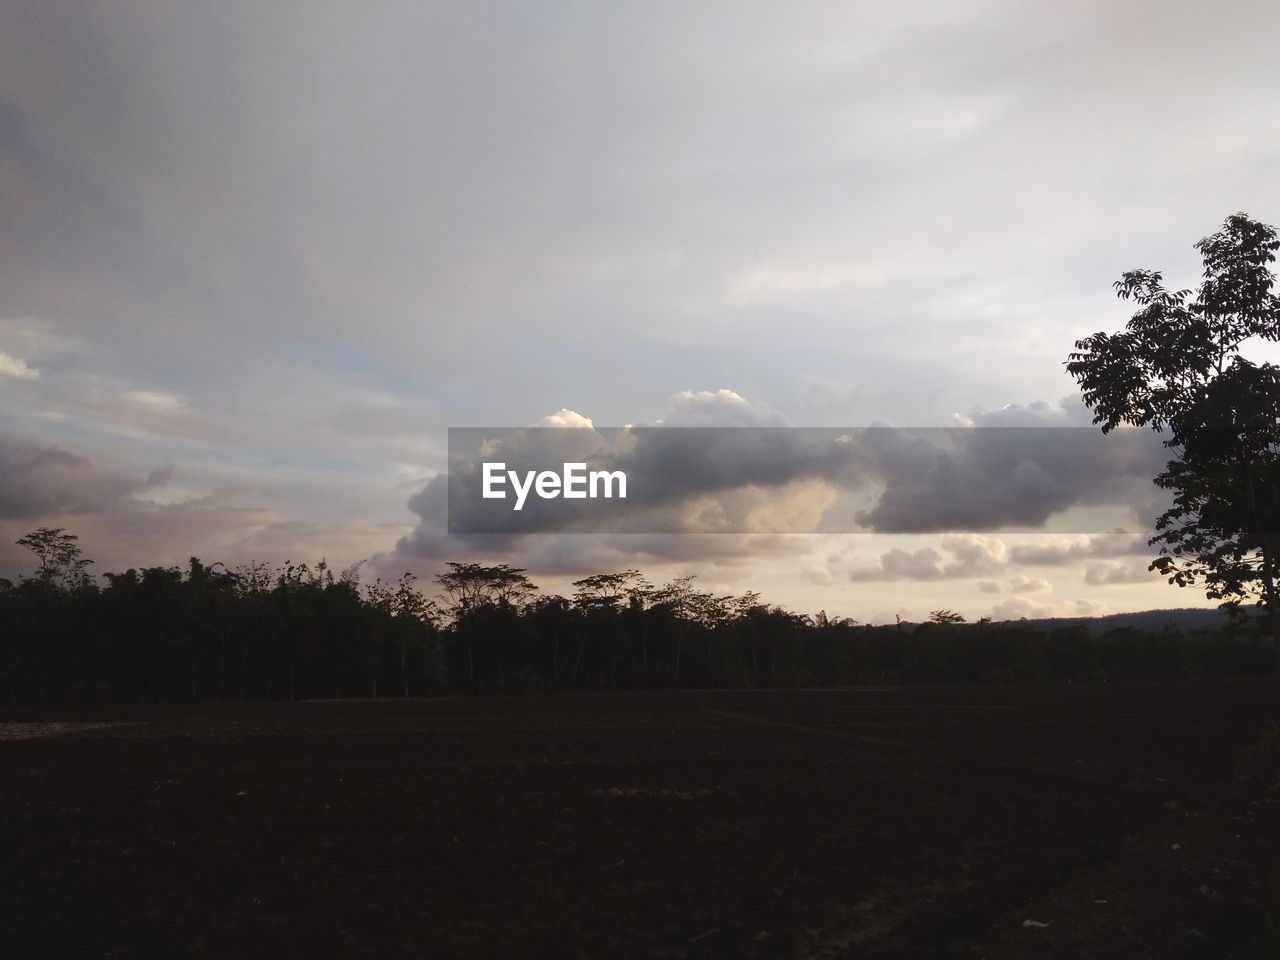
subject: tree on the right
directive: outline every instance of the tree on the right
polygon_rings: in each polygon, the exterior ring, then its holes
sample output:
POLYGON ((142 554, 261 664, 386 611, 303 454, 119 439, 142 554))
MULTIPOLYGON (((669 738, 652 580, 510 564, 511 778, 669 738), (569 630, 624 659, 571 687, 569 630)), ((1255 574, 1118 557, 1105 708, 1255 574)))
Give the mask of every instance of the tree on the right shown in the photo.
POLYGON ((1114 284, 1119 297, 1139 307, 1121 333, 1098 333, 1076 342, 1066 364, 1104 433, 1121 426, 1150 427, 1163 434, 1173 457, 1153 482, 1172 492, 1172 506, 1157 519, 1151 543, 1160 553, 1149 567, 1179 586, 1202 584, 1208 596, 1235 610, 1248 601, 1264 607, 1280 651, 1280 367, 1259 357, 1257 348, 1280 340, 1280 299, 1273 293, 1276 278, 1272 268, 1280 242, 1275 228, 1239 212, 1227 218, 1218 231, 1196 243, 1205 267, 1197 289, 1167 290, 1160 271, 1132 270, 1114 284))

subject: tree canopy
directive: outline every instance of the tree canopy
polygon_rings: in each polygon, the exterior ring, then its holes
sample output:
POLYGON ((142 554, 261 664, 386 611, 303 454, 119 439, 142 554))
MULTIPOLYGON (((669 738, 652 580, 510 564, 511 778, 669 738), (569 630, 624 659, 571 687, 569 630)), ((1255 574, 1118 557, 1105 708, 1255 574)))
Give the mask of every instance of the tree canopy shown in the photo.
POLYGON ((20 539, 15 544, 25 547, 34 553, 38 562, 36 577, 43 584, 56 590, 70 590, 84 585, 88 579, 87 567, 94 562, 84 557, 76 535, 68 533, 62 528, 41 527, 20 539))
MULTIPOLYGON (((496 692, 986 682, 1270 674, 1276 665, 1260 652, 1250 625, 1230 626, 1202 636, 1125 629, 1092 638, 1084 628, 1018 623, 968 625, 953 611, 937 610, 927 623, 872 626, 821 612, 812 617, 762 602, 755 591, 729 596, 699 588, 692 574, 655 586, 635 569, 595 574, 576 580, 571 597, 534 589, 523 570, 503 565, 454 563, 436 578, 439 596, 425 597, 413 575, 361 584, 359 564, 337 574, 326 564, 247 565, 231 569, 192 558, 184 568, 155 566, 81 577, 72 588, 51 587, 66 565, 41 554, 36 575, 0 588, 0 706, 100 700, 288 700, 322 697, 419 697, 445 691, 496 692)), ((50 531, 32 542, 77 545, 64 531, 50 531)), ((83 559, 73 549, 62 555, 71 562, 83 559)))
POLYGON ((1066 364, 1104 433, 1121 426, 1149 427, 1168 435, 1165 444, 1175 455, 1154 483, 1172 492, 1172 505, 1156 521, 1156 534, 1150 541, 1160 552, 1150 566, 1181 587, 1203 582, 1207 596, 1233 606, 1251 600, 1269 609, 1274 633, 1280 637, 1280 594, 1276 589, 1280 553, 1280 366, 1248 357, 1245 349, 1280 340, 1280 298, 1276 297, 1273 265, 1279 245, 1276 229, 1239 212, 1227 218, 1218 231, 1195 244, 1203 260, 1203 277, 1197 289, 1168 290, 1159 270, 1130 270, 1114 285, 1120 298, 1138 306, 1123 332, 1098 333, 1077 342, 1066 364))

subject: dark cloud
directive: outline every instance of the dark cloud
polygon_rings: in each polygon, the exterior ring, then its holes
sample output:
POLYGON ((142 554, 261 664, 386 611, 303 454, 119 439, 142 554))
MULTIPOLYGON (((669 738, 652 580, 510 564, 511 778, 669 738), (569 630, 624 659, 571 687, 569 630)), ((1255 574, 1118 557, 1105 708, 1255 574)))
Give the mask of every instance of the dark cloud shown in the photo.
MULTIPOLYGON (((452 431, 448 505, 451 530, 470 533, 570 532, 846 532, 909 533, 1000 530, 1015 527, 1042 529, 1054 517, 1076 509, 1081 524, 1104 522, 1116 526, 1115 509, 1128 512, 1140 530, 1155 519, 1152 478, 1169 456, 1155 433, 1119 430, 1107 436, 1091 425, 1079 426, 1076 404, 1054 408, 1042 403, 973 415, 963 427, 910 429, 883 426, 856 430, 743 425, 685 427, 660 424, 600 432, 591 427, 452 431), (485 462, 500 462, 523 477, 530 471, 559 471, 563 462, 585 462, 588 470, 622 471, 627 477, 627 499, 576 501, 528 497, 517 512, 509 483, 506 499, 483 499, 481 466, 485 462), (853 510, 851 502, 871 499, 871 507, 853 510)), ((714 423, 714 417, 702 414, 695 422, 714 423)))
POLYGON ((1068 566, 1092 559, 1152 555, 1154 548, 1148 544, 1149 536, 1117 535, 1101 535, 1083 540, 1037 544, 1021 544, 1013 546, 1010 551, 1011 559, 1018 564, 1041 566, 1068 566))
POLYGON ((168 485, 172 479, 174 473, 175 467, 173 463, 168 463, 149 472, 146 479, 146 486, 150 488, 153 487, 164 487, 168 485))
MULTIPOLYGON (((1005 545, 979 532, 1013 526, 1039 527, 1064 510, 1141 502, 1164 453, 1156 437, 1131 432, 1103 437, 1077 403, 1031 405, 972 414, 963 427, 913 430, 885 427, 856 430, 787 428, 781 416, 724 390, 679 393, 669 414, 651 426, 599 430, 585 416, 563 409, 532 428, 457 430, 451 437, 452 473, 433 478, 407 503, 420 522, 374 565, 416 567, 467 557, 516 560, 545 575, 578 574, 634 561, 729 563, 802 553, 809 546, 789 533, 871 530, 880 533, 953 531, 935 548, 885 551, 875 563, 856 566, 847 576, 855 582, 934 581, 987 577, 1023 557, 1031 564, 1070 563, 1108 551, 1132 551, 1134 538, 1100 538, 1096 544, 1005 545), (622 469, 629 476, 627 501, 596 501, 594 514, 577 502, 528 500, 519 515, 505 502, 478 503, 480 461, 501 459, 514 469, 557 469, 564 460, 586 461, 592 469, 622 469), (846 502, 869 497, 873 506, 857 513, 846 502), (843 511, 842 527, 830 522, 843 511)), ((1042 578, 1012 578, 994 589, 1011 594, 1041 591, 1042 578)))
MULTIPOLYGON (((1055 409, 1041 402, 1026 408, 1012 407, 968 417, 970 426, 944 430, 867 430, 858 448, 857 466, 880 484, 882 491, 873 506, 855 515, 859 524, 871 531, 885 533, 919 533, 952 530, 988 531, 1013 526, 1040 528, 1053 516, 1073 508, 1119 503, 1143 512, 1152 498, 1152 478, 1169 458, 1157 435, 1150 432, 1118 431, 1106 436, 1092 426, 1079 426, 1074 402, 1055 409)), ((1155 511, 1138 519, 1144 528, 1155 521, 1155 511)))
POLYGON ((807 538, 777 534, 661 534, 589 532, 466 534, 448 533, 448 477, 439 474, 409 498, 408 506, 420 519, 413 531, 399 540, 393 551, 372 558, 371 568, 384 574, 397 575, 405 569, 424 571, 440 569, 445 561, 466 559, 513 563, 545 576, 574 576, 598 571, 647 564, 697 564, 728 565, 801 554, 810 546, 807 538))
POLYGON ((140 478, 96 466, 87 458, 55 445, 29 438, 0 435, 0 518, 19 519, 36 519, 49 514, 78 514, 99 512, 146 485, 140 478))

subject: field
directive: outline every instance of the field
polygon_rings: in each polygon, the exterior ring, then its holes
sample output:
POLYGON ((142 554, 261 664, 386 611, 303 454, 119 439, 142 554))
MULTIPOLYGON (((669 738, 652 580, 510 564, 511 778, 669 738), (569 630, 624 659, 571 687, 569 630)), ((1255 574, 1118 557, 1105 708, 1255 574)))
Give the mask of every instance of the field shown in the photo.
POLYGON ((6 957, 518 957, 827 958, 850 957, 1272 957, 1267 911, 1280 909, 1280 795, 1236 760, 1280 715, 1280 684, 1219 681, 1171 684, 669 693, 279 704, 106 707, 0 714, 0 952, 6 957))

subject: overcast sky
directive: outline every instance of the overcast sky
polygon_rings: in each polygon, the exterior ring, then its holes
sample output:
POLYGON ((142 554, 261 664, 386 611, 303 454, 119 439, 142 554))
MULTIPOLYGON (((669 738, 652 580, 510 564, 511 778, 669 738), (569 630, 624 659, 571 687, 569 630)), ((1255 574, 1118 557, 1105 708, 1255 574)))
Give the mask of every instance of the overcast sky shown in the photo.
MULTIPOLYGON (((679 3, 115 3, 0 0, 0 574, 30 568, 14 539, 42 523, 77 531, 98 571, 202 559, 370 561, 374 573, 434 572, 468 544, 446 541, 428 504, 450 426, 525 425, 551 415, 608 425, 658 423, 934 426, 1001 416, 1064 424, 1087 422, 1061 364, 1074 339, 1128 320, 1110 285, 1130 267, 1159 267, 1177 287, 1197 280, 1194 242, 1236 210, 1280 222, 1279 4, 1259 2, 679 3)), ((574 575, 640 565, 657 578, 698 570, 707 585, 866 619, 952 607, 972 616, 1109 611, 1204 602, 1146 573, 1147 552, 1131 538, 984 533, 627 538, 544 535, 505 544, 490 557, 527 566, 551 587, 574 575)))

